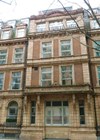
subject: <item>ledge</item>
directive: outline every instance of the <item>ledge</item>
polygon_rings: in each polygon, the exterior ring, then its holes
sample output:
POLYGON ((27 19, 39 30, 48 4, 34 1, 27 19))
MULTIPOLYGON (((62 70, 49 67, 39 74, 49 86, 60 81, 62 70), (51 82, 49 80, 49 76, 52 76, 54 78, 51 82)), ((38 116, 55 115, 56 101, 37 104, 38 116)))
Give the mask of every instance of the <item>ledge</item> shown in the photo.
POLYGON ((55 86, 43 87, 37 86, 39 87, 31 87, 33 86, 26 87, 25 92, 26 95, 41 94, 54 94, 52 93, 57 94, 62 94, 60 93, 66 94, 70 94, 85 93, 83 94, 88 93, 92 93, 92 91, 89 84, 84 84, 86 85, 72 85, 62 86, 58 85, 60 86, 55 86))
MULTIPOLYGON (((28 36, 31 40, 31 37, 35 38, 42 37, 54 36, 59 35, 64 35, 68 36, 72 34, 70 33, 75 33, 80 32, 78 28, 76 27, 74 28, 68 28, 53 30, 49 30, 41 32, 29 32, 28 36)), ((80 29, 83 30, 84 30, 84 26, 80 26, 80 29)))
POLYGON ((25 43, 27 41, 27 37, 23 37, 19 38, 15 38, 9 39, 4 39, 0 40, 0 44, 6 44, 7 45, 17 43, 22 43, 20 42, 25 43))

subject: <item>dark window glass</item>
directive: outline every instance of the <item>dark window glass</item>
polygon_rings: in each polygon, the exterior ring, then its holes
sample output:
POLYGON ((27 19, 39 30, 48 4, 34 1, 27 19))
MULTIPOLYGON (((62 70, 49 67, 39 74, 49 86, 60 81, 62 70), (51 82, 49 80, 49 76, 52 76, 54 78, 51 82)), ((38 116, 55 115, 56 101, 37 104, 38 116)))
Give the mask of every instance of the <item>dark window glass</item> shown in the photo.
POLYGON ((35 121, 36 109, 36 103, 37 102, 33 101, 31 103, 31 123, 33 123, 34 125, 35 121))
POLYGON ((80 120, 80 124, 85 124, 85 111, 84 104, 84 100, 80 100, 79 103, 79 110, 80 120))
POLYGON ((68 102, 67 101, 63 101, 63 106, 68 106, 68 102))
POLYGON ((61 106, 61 101, 56 101, 52 102, 52 105, 55 106, 61 106))
POLYGON ((51 106, 51 102, 48 102, 47 100, 46 105, 47 106, 51 106))

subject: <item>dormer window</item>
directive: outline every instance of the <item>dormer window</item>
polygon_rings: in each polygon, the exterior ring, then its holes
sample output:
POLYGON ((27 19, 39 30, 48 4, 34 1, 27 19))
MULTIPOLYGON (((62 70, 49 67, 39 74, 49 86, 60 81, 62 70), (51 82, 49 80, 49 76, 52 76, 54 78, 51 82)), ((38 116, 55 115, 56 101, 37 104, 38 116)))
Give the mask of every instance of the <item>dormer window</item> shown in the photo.
MULTIPOLYGON (((91 27, 92 29, 96 29, 100 28, 96 20, 92 20, 91 23, 91 27)), ((100 20, 99 18, 98 20, 100 20)))
POLYGON ((64 28, 63 23, 62 21, 58 21, 54 22, 50 22, 49 25, 50 30, 59 30, 64 28))
POLYGON ((42 32, 46 30, 46 24, 44 23, 40 24, 37 24, 36 29, 37 32, 42 32))
POLYGON ((13 27, 14 29, 16 22, 16 20, 9 20, 7 23, 8 25, 13 27))
POLYGON ((1 28, 3 24, 4 23, 0 22, 0 30, 1 28))
POLYGON ((3 31, 2 34, 1 38, 4 39, 9 39, 10 35, 10 31, 3 31))
POLYGON ((25 29, 17 29, 16 37, 24 37, 25 35, 25 29))
POLYGON ((76 28, 77 26, 74 20, 71 20, 67 21, 67 28, 76 28))

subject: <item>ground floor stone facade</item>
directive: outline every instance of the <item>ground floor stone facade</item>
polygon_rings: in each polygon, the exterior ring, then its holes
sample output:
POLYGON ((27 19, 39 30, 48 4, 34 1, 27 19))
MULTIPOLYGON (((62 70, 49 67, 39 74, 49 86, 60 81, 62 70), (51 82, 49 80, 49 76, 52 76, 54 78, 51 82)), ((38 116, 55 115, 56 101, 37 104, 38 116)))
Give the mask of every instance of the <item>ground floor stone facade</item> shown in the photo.
MULTIPOLYGON (((36 95, 26 96, 22 103, 22 97, 13 97, 13 99, 7 98, 2 98, 0 109, 0 137, 5 137, 5 136, 9 138, 9 133, 12 138, 16 139, 25 140, 97 140, 96 134, 95 123, 95 118, 94 101, 92 96, 87 94, 76 95, 70 94, 71 95, 65 94, 60 94, 54 95, 56 94, 42 95, 38 94, 36 95), (17 118, 16 122, 10 122, 7 121, 7 117, 12 117, 11 113, 17 109, 17 118), (14 109, 9 102, 17 103, 18 106, 16 107, 16 104, 12 104, 15 106, 14 109), (9 113, 9 108, 11 109, 9 113), (84 105, 83 103, 84 100, 84 105), (23 102, 23 107, 22 105, 23 102)), ((100 124, 100 113, 99 108, 100 110, 99 103, 100 98, 98 95, 96 98, 97 102, 96 103, 96 112, 98 125, 98 127, 100 124)), ((98 132, 99 131, 99 127, 98 128, 98 132)))

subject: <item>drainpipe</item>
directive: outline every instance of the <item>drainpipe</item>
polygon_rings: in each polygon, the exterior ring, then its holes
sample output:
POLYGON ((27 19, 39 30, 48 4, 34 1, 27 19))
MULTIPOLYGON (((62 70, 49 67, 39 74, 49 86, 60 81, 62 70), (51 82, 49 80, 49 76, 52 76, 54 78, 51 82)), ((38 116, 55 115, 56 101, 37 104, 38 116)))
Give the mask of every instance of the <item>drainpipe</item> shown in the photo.
MULTIPOLYGON (((20 128, 22 128, 23 121, 23 117, 24 105, 25 92, 26 78, 26 73, 27 61, 27 57, 28 43, 28 37, 25 43, 25 48, 24 61, 24 68, 23 72, 22 85, 22 91, 23 91, 22 95, 23 93, 22 98, 22 103, 21 116, 21 123, 20 128)), ((21 129, 20 132, 21 134, 21 129)))
MULTIPOLYGON (((98 136, 98 125, 97 118, 96 105, 96 94, 94 90, 93 80, 92 73, 92 66, 90 53, 89 48, 88 46, 87 50, 88 56, 88 61, 89 71, 90 79, 90 83, 92 91, 93 102, 94 110, 95 120, 95 124, 96 136, 98 136)), ((91 36, 87 33, 85 34, 87 35, 86 38, 86 42, 89 47, 89 45, 89 38, 87 36, 91 36)))
POLYGON ((96 136, 98 136, 98 124, 97 119, 96 104, 96 94, 94 90, 94 87, 92 73, 92 65, 90 51, 88 45, 89 47, 89 37, 91 37, 91 34, 87 32, 90 30, 90 21, 87 11, 84 11, 84 21, 85 29, 86 33, 85 31, 86 40, 87 48, 88 62, 89 70, 90 81, 90 85, 92 90, 93 104, 94 109, 95 123, 96 136))

